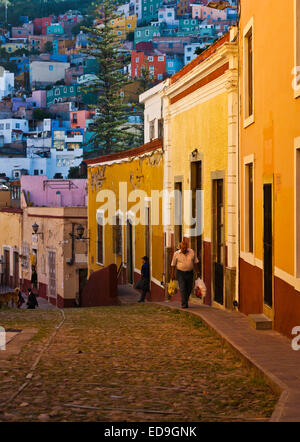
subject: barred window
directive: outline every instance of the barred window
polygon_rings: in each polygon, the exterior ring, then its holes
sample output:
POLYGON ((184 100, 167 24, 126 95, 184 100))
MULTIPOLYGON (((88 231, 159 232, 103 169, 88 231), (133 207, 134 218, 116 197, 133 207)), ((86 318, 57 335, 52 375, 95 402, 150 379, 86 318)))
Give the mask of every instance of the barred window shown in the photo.
POLYGON ((103 265, 104 265, 104 227, 103 218, 99 216, 98 220, 97 221, 97 263, 103 265))
POLYGON ((113 227, 113 253, 117 255, 122 255, 122 228, 121 221, 119 216, 117 216, 116 219, 116 223, 113 227))

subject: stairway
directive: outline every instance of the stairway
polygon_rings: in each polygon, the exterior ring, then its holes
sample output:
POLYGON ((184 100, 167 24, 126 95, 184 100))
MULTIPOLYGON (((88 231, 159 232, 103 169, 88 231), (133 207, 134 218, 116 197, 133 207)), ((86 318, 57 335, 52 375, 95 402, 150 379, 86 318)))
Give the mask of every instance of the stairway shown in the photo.
POLYGON ((257 330, 272 330, 273 326, 273 321, 263 314, 250 314, 248 316, 251 327, 252 327, 257 330))

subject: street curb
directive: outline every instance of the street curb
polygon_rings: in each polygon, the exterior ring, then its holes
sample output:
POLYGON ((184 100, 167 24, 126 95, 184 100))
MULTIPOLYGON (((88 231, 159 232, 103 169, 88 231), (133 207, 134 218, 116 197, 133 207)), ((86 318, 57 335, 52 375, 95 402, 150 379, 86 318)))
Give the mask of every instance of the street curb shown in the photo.
POLYGON ((166 307, 166 308, 175 309, 187 314, 191 314, 201 318, 206 327, 220 338, 224 344, 231 348, 243 361, 249 368, 253 370, 262 377, 275 393, 280 394, 279 399, 269 420, 271 422, 279 422, 282 416, 289 397, 289 391, 288 386, 279 379, 274 374, 267 370, 258 363, 242 348, 236 344, 227 336, 206 318, 203 317, 199 311, 187 310, 175 305, 169 305, 163 302, 152 302, 155 304, 166 307))

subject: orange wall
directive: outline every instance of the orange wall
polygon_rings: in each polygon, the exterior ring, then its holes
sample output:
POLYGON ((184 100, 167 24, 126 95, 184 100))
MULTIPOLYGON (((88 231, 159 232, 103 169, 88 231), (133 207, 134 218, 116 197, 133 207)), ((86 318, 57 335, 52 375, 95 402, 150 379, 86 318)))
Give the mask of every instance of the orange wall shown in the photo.
POLYGON ((243 226, 243 157, 255 154, 254 173, 255 205, 255 257, 262 260, 263 232, 263 174, 274 174, 274 248, 275 266, 291 275, 294 275, 294 138, 300 136, 300 97, 295 100, 292 85, 292 70, 294 66, 294 1, 290 0, 284 3, 284 13, 282 2, 269 0, 241 0, 240 45, 241 87, 241 103, 242 107, 240 144, 241 160, 241 185, 242 189, 241 224, 242 228, 241 243, 241 250, 244 251, 243 226), (243 127, 243 29, 253 16, 254 22, 254 123, 245 129, 243 127))

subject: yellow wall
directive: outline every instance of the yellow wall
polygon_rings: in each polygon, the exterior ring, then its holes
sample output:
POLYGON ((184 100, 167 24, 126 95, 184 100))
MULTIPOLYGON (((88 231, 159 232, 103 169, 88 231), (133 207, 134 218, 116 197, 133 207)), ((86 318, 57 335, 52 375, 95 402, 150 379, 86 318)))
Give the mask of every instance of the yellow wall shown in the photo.
MULTIPOLYGON (((109 189, 115 192, 116 196, 117 205, 116 209, 119 210, 119 182, 126 182, 128 194, 135 188, 145 191, 149 198, 151 195, 151 190, 162 190, 163 182, 163 161, 162 152, 151 153, 150 157, 138 158, 132 161, 125 161, 104 166, 90 166, 88 175, 89 185, 89 206, 88 210, 90 243, 89 256, 89 271, 96 271, 104 266, 96 264, 97 250, 97 232, 96 215, 97 209, 104 203, 96 202, 97 193, 101 190, 109 189), (97 182, 96 178, 97 174, 103 174, 102 184, 101 189, 97 182)), ((161 282, 163 270, 163 228, 160 220, 160 225, 152 226, 152 252, 150 256, 151 276, 161 282)), ((141 225, 134 226, 134 236, 135 240, 134 247, 134 268, 140 270, 142 263, 141 257, 145 255, 145 227, 141 225)), ((113 228, 108 223, 105 227, 105 250, 104 267, 114 262, 118 267, 121 263, 122 257, 113 253, 113 228)), ((126 227, 122 226, 123 248, 123 262, 127 262, 126 252, 127 248, 126 243, 126 227)), ((128 212, 135 203, 128 202, 128 212)))
MULTIPOLYGON (((225 213, 227 210, 227 188, 226 184, 227 180, 228 144, 228 103, 227 92, 212 98, 202 103, 187 109, 179 114, 171 117, 171 143, 172 169, 171 180, 174 184, 174 177, 184 175, 183 190, 190 190, 190 170, 191 166, 190 157, 192 151, 196 149, 203 154, 202 180, 204 193, 204 239, 211 239, 211 172, 220 170, 225 171, 225 213)), ((225 223, 225 236, 227 233, 227 223, 225 223)), ((188 226, 184 226, 183 233, 187 227, 188 226)))
POLYGON ((112 21, 111 20, 111 25, 114 30, 115 34, 121 39, 124 39, 128 33, 132 32, 136 28, 137 22, 137 16, 135 15, 130 15, 132 16, 125 17, 121 17, 117 18, 112 21), (119 30, 123 34, 119 35, 118 35, 119 30), (130 28, 127 26, 130 25, 130 28))
MULTIPOLYGON (((10 251, 10 275, 13 276, 13 252, 15 251, 21 254, 22 252, 22 213, 4 212, 0 211, 0 227, 1 225, 0 234, 0 255, 3 255, 4 251, 4 248, 8 248, 10 251)), ((19 274, 21 278, 21 259, 19 261, 20 263, 19 274)))

